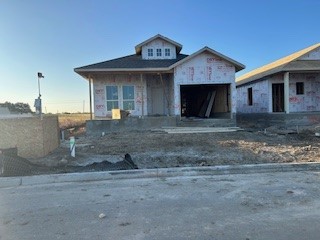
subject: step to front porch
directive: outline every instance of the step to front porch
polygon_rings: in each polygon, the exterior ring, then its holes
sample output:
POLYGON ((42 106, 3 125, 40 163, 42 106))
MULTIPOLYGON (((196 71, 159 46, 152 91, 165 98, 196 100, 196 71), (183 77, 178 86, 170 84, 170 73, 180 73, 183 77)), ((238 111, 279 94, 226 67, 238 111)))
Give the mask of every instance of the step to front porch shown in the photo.
POLYGON ((180 127, 236 127, 236 119, 231 119, 213 118, 183 118, 179 121, 177 121, 177 126, 180 127))

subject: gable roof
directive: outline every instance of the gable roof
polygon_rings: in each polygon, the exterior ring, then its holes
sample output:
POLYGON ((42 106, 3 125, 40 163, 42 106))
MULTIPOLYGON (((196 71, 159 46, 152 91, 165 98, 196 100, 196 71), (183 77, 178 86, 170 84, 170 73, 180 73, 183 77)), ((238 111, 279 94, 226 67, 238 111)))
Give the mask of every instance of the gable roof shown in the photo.
POLYGON ((320 47, 320 42, 311 46, 296 52, 292 54, 282 58, 263 66, 253 70, 237 78, 236 77, 236 82, 237 86, 245 84, 262 78, 266 76, 274 74, 279 72, 293 70, 320 70, 320 61, 308 60, 298 60, 298 58, 302 57, 315 50, 320 47))
POLYGON ((177 62, 171 66, 173 68, 185 62, 202 53, 207 51, 208 52, 212 54, 220 57, 221 58, 234 65, 236 69, 236 72, 241 70, 245 68, 245 65, 242 64, 214 50, 206 46, 205 47, 183 59, 181 61, 177 62))
POLYGON ((83 73, 83 74, 93 72, 127 72, 156 71, 170 71, 175 67, 181 64, 206 51, 219 57, 229 62, 234 65, 238 72, 246 67, 242 64, 208 47, 204 47, 198 51, 188 56, 184 54, 177 54, 177 59, 158 59, 152 60, 148 59, 142 59, 142 56, 136 54, 110 60, 81 67, 75 68, 74 71, 80 74, 83 73))
MULTIPOLYGON (((86 78, 92 73, 97 72, 113 73, 122 72, 134 72, 138 73, 145 72, 173 72, 173 68, 181 64, 206 51, 221 58, 235 66, 236 71, 240 71, 246 67, 242 64, 208 47, 204 47, 191 55, 187 55, 178 53, 175 59, 142 59, 142 55, 138 53, 106 61, 75 68, 74 67, 74 71, 79 74, 86 78)), ((155 39, 160 38, 173 44, 176 46, 177 51, 180 51, 183 46, 159 34, 158 34, 153 37, 136 46, 136 51, 141 53, 141 47, 149 42, 153 41, 155 39)))
POLYGON ((142 46, 158 38, 159 38, 172 44, 175 45, 177 53, 181 53, 180 52, 182 48, 182 45, 170 39, 159 34, 158 34, 154 36, 135 46, 136 54, 141 54, 142 48, 142 46))
POLYGON ((106 71, 110 72, 129 71, 155 71, 170 70, 169 67, 175 63, 187 57, 189 55, 178 54, 176 59, 170 59, 148 60, 142 59, 142 56, 134 54, 135 55, 130 55, 123 57, 110 60, 102 62, 81 67, 73 69, 76 73, 87 72, 93 72, 106 71))

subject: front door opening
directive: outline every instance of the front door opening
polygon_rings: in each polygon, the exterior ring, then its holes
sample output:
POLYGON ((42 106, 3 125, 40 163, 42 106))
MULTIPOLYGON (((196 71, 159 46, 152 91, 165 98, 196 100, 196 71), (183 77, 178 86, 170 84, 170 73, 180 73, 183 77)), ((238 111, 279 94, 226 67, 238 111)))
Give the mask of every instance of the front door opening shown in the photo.
POLYGON ((184 117, 215 118, 230 118, 231 107, 230 100, 230 84, 216 84, 214 85, 184 85, 180 86, 181 100, 181 116, 184 117))
POLYGON ((282 83, 278 83, 280 84, 272 84, 272 104, 273 112, 284 112, 284 84, 282 83))
POLYGON ((151 89, 152 101, 152 111, 151 115, 164 115, 164 107, 165 109, 164 102, 164 98, 163 89, 161 88, 153 88, 151 89))

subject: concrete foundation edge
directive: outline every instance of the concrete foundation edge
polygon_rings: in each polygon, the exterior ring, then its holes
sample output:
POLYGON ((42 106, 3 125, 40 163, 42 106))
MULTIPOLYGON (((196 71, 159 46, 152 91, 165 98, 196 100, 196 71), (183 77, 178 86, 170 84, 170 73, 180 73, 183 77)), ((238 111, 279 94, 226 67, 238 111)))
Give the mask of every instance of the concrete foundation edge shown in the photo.
POLYGON ((300 171, 320 171, 320 163, 299 163, 295 164, 263 164, 241 165, 227 165, 223 166, 201 167, 166 168, 156 169, 132 170, 101 172, 72 173, 66 174, 38 175, 36 176, 14 177, 4 177, 0 178, 0 188, 46 184, 58 183, 79 182, 99 181, 106 180, 126 179, 145 178, 161 178, 185 176, 201 176, 220 175, 239 174, 262 173, 300 171))

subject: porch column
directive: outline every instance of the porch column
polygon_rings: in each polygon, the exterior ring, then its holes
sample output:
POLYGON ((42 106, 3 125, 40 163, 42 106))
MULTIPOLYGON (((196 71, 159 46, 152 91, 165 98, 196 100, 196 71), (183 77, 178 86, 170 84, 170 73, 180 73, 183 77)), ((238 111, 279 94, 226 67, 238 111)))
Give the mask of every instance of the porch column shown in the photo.
POLYGON ((91 87, 92 83, 92 78, 90 77, 88 78, 89 86, 89 99, 90 113, 90 120, 91 120, 93 119, 92 114, 92 85, 91 87))
POLYGON ((227 91, 227 101, 229 101, 229 106, 227 107, 231 106, 230 109, 230 119, 232 119, 235 117, 232 115, 236 114, 236 106, 234 110, 233 108, 233 94, 236 94, 236 90, 235 83, 234 83, 230 84, 230 85, 226 87, 227 91))
POLYGON ((141 85, 142 89, 141 94, 141 106, 142 104, 141 116, 143 119, 144 115, 144 88, 143 79, 143 75, 141 72, 140 77, 141 85))
POLYGON ((289 106, 289 72, 285 72, 284 75, 284 109, 285 113, 290 113, 289 106))

